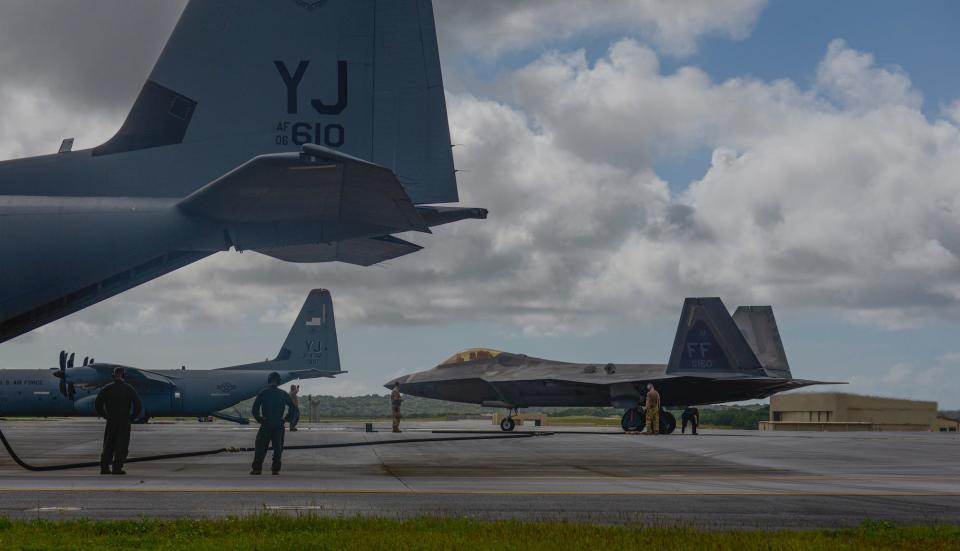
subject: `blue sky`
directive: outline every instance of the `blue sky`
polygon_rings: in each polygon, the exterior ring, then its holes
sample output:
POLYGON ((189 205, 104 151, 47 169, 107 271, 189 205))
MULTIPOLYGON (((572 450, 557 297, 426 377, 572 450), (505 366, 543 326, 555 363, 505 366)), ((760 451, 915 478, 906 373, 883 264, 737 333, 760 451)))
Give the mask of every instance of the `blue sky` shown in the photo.
MULTIPOLYGON (((441 229, 433 237, 413 237, 428 249, 371 270, 339 265, 297 268, 247 254, 218 257, 125 294, 0 347, 0 367, 52 366, 61 347, 106 360, 157 369, 180 366, 210 368, 273 357, 309 288, 330 287, 336 304, 345 375, 334 381, 306 384, 306 391, 350 394, 382 391, 379 385, 400 374, 430 367, 461 348, 484 346, 572 361, 666 362, 684 295, 720 295, 731 309, 742 303, 773 303, 795 377, 851 382, 850 391, 939 400, 942 407, 960 408, 960 227, 951 208, 960 208, 960 108, 950 121, 949 109, 959 98, 960 4, 953 2, 731 0, 708 2, 634 4, 628 0, 588 3, 591 13, 581 21, 566 14, 583 12, 577 0, 472 3, 436 1, 451 121, 464 203, 491 208, 491 220, 441 229), (570 54, 583 49, 583 63, 570 54)), ((98 106, 103 88, 136 90, 177 15, 159 2, 148 18, 118 12, 144 40, 126 56, 142 63, 115 83, 85 77, 83 71, 46 91, 59 112, 0 115, 0 156, 42 153, 65 132, 95 141, 112 133, 122 120, 124 99, 98 106)), ((47 27, 68 33, 78 52, 96 50, 97 26, 38 8, 47 27)), ((0 60, 0 94, 37 94, 15 68, 0 60)))

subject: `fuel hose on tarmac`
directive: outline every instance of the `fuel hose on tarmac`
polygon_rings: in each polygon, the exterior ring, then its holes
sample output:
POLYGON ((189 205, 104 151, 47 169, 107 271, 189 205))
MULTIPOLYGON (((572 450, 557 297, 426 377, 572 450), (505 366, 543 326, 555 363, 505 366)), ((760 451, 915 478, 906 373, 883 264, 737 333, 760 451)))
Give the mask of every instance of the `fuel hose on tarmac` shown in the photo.
MULTIPOLYGON (((531 432, 510 434, 456 437, 435 437, 329 444, 304 445, 284 446, 284 451, 299 450, 310 450, 402 444, 507 439, 527 438, 548 435, 552 433, 531 432)), ((225 453, 249 453, 254 451, 254 447, 225 447, 210 450, 154 455, 127 459, 124 463, 134 463, 186 458, 215 455, 225 453)), ((100 467, 100 461, 55 465, 45 465, 41 466, 31 465, 22 460, 12 448, 2 430, 0 430, 0 441, 15 463, 27 471, 41 472, 100 467)))

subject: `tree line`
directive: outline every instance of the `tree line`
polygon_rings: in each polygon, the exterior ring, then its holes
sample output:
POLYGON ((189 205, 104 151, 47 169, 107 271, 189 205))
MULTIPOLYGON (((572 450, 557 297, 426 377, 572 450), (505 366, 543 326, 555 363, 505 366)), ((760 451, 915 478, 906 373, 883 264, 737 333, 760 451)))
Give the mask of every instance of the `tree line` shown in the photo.
MULTIPOLYGON (((319 419, 383 419, 391 416, 389 395, 373 395, 346 397, 324 396, 301 396, 299 400, 302 417, 307 421, 312 417, 319 419)), ((742 406, 700 406, 700 421, 702 425, 748 430, 757 430, 759 421, 769 419, 769 404, 742 406)), ((478 417, 498 410, 471 404, 463 404, 405 395, 402 410, 405 418, 413 419, 478 417)), ((619 417, 624 412, 619 408, 592 407, 560 408, 555 407, 529 409, 554 417, 619 417)), ((248 400, 224 412, 233 415, 251 417, 252 400, 248 400)), ((681 410, 671 410, 679 422, 681 410)))

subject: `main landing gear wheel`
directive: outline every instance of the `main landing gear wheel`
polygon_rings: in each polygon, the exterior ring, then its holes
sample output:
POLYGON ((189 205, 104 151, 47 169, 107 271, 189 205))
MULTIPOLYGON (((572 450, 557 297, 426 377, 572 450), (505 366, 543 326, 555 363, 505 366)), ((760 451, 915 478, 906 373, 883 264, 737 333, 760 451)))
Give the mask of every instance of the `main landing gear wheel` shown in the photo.
POLYGON ((662 434, 672 434, 676 428, 676 418, 670 413, 661 409, 659 419, 659 432, 662 434))
POLYGON ((515 421, 509 416, 500 421, 500 426, 501 430, 505 432, 512 432, 516 425, 515 421))
POLYGON ((639 408, 631 408, 624 413, 621 420, 621 427, 626 432, 634 432, 643 431, 645 424, 645 413, 639 408))

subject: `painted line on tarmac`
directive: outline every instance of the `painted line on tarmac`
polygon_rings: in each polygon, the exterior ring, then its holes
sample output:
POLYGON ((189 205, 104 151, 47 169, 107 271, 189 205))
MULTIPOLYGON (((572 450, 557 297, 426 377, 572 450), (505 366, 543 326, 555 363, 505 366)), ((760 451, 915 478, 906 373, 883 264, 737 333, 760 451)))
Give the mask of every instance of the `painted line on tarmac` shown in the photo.
POLYGON ((189 488, 185 489, 111 488, 0 488, 0 493, 93 493, 194 494, 217 493, 244 494, 366 494, 411 495, 492 495, 515 496, 667 496, 690 497, 960 497, 960 492, 907 492, 885 491, 839 491, 833 492, 811 491, 713 491, 705 492, 683 491, 619 491, 613 492, 591 491, 500 490, 477 490, 465 489, 443 490, 389 489, 304 489, 256 488, 189 488))
MULTIPOLYGON (((666 474, 662 475, 636 476, 599 475, 595 476, 580 475, 564 476, 503 476, 487 477, 483 476, 471 477, 446 477, 447 480, 458 480, 462 481, 481 480, 512 481, 516 480, 529 481, 573 480, 619 482, 658 482, 667 483, 697 481, 708 481, 726 483, 733 481, 794 482, 833 482, 856 481, 899 482, 926 482, 948 484, 955 482, 955 478, 951 476, 895 475, 806 475, 784 476, 771 475, 761 476, 725 475, 705 475, 666 474)), ((0 491, 21 491, 17 487, 0 487, 0 491)), ((3 476, 4 471, 0 471, 0 478, 12 478, 3 476)), ((435 477, 419 477, 405 477, 419 479, 435 477)), ((20 473, 19 469, 15 470, 10 471, 20 473)))

